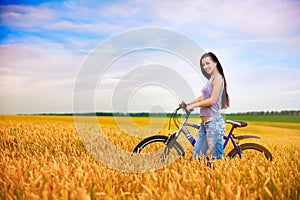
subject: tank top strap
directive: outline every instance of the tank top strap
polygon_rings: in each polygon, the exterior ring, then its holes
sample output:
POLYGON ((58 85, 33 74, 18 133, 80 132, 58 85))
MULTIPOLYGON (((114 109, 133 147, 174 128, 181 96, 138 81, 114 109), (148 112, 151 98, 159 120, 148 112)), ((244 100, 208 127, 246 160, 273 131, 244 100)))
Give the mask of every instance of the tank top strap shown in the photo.
POLYGON ((219 74, 217 74, 213 76, 209 79, 209 82, 212 82, 216 77, 220 77, 223 78, 223 76, 222 75, 218 73, 219 74))

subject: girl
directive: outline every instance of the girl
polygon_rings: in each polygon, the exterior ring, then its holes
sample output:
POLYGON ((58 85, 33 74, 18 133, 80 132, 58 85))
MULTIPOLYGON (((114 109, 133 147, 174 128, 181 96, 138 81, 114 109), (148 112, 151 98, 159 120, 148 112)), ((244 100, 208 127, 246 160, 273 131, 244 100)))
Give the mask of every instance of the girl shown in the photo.
POLYGON ((212 159, 221 159, 224 152, 223 149, 223 135, 225 131, 225 123, 220 113, 220 108, 227 108, 229 105, 229 97, 227 93, 227 87, 226 80, 224 74, 223 69, 217 57, 212 53, 210 52, 203 55, 200 60, 200 64, 202 72, 209 79, 206 85, 202 88, 200 96, 191 102, 187 104, 189 111, 196 107, 200 107, 201 126, 200 127, 197 138, 194 148, 193 153, 194 158, 198 157, 206 156, 207 151, 209 150, 212 157, 212 159))

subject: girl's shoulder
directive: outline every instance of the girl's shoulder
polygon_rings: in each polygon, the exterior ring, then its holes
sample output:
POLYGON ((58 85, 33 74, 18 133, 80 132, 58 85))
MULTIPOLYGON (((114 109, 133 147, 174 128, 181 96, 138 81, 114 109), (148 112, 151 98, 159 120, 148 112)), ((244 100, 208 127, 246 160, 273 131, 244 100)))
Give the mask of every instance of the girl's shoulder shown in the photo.
POLYGON ((215 76, 211 82, 213 83, 211 84, 217 84, 215 83, 219 84, 223 84, 224 80, 223 76, 219 74, 215 75, 215 76))
POLYGON ((215 79, 223 80, 224 79, 222 75, 221 74, 217 74, 215 75, 212 77, 211 77, 209 81, 213 82, 215 79))
POLYGON ((222 75, 218 73, 218 74, 215 75, 215 78, 222 78, 223 80, 223 76, 222 75))

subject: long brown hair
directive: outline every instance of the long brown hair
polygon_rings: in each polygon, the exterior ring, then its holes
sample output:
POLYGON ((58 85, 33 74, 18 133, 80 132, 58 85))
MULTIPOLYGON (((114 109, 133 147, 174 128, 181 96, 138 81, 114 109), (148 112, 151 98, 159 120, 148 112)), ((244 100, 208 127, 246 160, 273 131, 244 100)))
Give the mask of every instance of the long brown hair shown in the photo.
POLYGON ((227 92, 227 84, 223 69, 222 65, 221 64, 215 54, 211 53, 213 52, 210 52, 203 54, 200 60, 200 62, 201 70, 204 76, 209 79, 210 77, 210 75, 204 71, 206 70, 203 69, 202 60, 202 59, 206 57, 210 57, 216 64, 217 62, 217 68, 220 74, 223 76, 224 80, 224 90, 222 96, 222 108, 226 108, 229 107, 229 96, 227 92))

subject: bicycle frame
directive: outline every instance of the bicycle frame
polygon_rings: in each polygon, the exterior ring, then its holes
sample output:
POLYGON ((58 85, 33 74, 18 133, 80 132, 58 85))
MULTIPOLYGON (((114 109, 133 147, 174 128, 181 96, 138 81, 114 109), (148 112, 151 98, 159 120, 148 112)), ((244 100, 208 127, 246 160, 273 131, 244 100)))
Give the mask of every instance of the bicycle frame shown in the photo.
MULTIPOLYGON (((187 125, 196 129, 198 129, 201 127, 198 125, 187 121, 189 117, 190 113, 184 108, 182 108, 186 111, 186 115, 185 118, 178 129, 175 133, 176 134, 171 135, 168 141, 167 142, 167 148, 165 152, 166 153, 168 154, 169 151, 172 147, 174 143, 182 131, 186 137, 193 146, 194 146, 196 141, 186 126, 187 125)), ((224 135, 223 137, 224 141, 223 149, 225 149, 229 141, 230 140, 234 147, 237 151, 240 158, 242 157, 242 153, 238 145, 235 141, 235 139, 242 140, 242 139, 253 138, 259 139, 260 137, 252 135, 248 135, 234 136, 233 134, 233 130, 237 127, 233 126, 232 126, 227 136, 224 135)))

